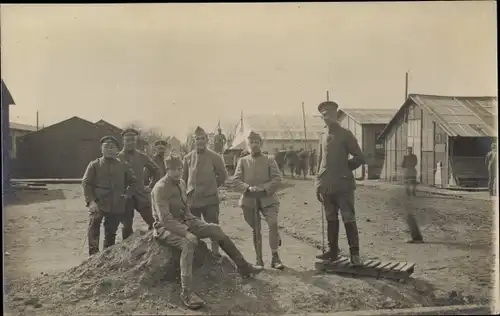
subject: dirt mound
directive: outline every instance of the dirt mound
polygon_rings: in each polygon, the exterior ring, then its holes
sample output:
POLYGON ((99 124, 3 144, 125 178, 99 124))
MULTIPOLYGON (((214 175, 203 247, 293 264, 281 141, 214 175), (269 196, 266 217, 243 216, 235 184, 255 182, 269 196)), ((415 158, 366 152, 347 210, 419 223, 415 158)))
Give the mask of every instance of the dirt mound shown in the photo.
MULTIPOLYGON (((179 308, 183 309, 179 299, 179 263, 180 251, 153 240, 151 233, 137 231, 129 239, 103 251, 85 261, 80 265, 60 274, 52 275, 43 275, 39 278, 25 281, 11 286, 8 290, 12 305, 15 310, 37 308, 37 315, 39 309, 50 309, 57 306, 59 312, 64 305, 69 311, 76 310, 77 305, 84 305, 88 308, 101 311, 111 306, 115 313, 117 307, 127 305, 127 312, 143 308, 166 311, 179 308)), ((217 295, 217 288, 221 288, 223 284, 227 287, 226 291, 234 290, 237 285, 238 277, 234 265, 226 257, 222 263, 218 263, 204 242, 200 242, 195 254, 194 265, 195 287, 201 294, 207 294, 211 288, 210 296, 217 295)))
MULTIPOLYGON (((187 312, 180 300, 179 261, 180 251, 153 240, 151 233, 136 231, 130 238, 88 259, 79 265, 62 273, 51 275, 44 274, 36 279, 17 281, 7 288, 10 309, 21 313, 35 310, 37 315, 52 315, 59 314, 86 315, 94 313, 128 314, 137 313, 161 314, 170 313, 177 314, 187 312)), ((314 289, 312 285, 298 287, 294 284, 281 284, 271 272, 263 273, 261 278, 246 281, 240 278, 233 263, 225 257, 221 264, 211 253, 204 242, 200 242, 196 251, 194 261, 194 288, 210 304, 199 313, 219 314, 224 313, 253 314, 260 313, 281 314, 298 309, 312 312, 338 309, 338 302, 326 291, 314 289)))

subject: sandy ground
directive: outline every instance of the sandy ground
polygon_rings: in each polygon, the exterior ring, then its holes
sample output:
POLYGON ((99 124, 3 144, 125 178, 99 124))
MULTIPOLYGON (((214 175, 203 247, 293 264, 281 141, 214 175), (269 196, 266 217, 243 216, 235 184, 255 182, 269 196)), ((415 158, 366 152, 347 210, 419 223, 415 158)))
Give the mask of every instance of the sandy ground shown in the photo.
MULTIPOLYGON (((401 192, 396 189, 384 189, 358 186, 356 203, 363 259, 373 259, 411 261, 417 264, 413 280, 405 284, 390 281, 316 274, 314 270, 315 256, 321 243, 321 208, 315 200, 314 189, 310 180, 288 180, 280 194, 281 200, 280 221, 283 239, 281 256, 287 268, 283 273, 269 269, 258 276, 258 283, 240 284, 239 290, 251 295, 234 294, 230 298, 210 296, 208 313, 226 313, 231 310, 247 313, 268 313, 272 314, 343 311, 352 310, 441 305, 455 303, 487 303, 493 285, 490 277, 493 270, 492 239, 492 203, 487 201, 458 199, 420 194, 411 202, 417 213, 426 243, 421 245, 410 245, 405 243, 408 233, 401 215, 401 192)), ((21 193, 17 202, 7 207, 4 218, 5 283, 13 315, 27 315, 35 309, 36 315, 62 313, 65 309, 59 310, 50 302, 50 298, 40 299, 41 304, 15 303, 18 285, 30 282, 35 286, 40 278, 48 278, 78 265, 87 258, 86 232, 87 228, 87 215, 79 185, 50 185, 50 191, 21 193)), ((255 260, 251 239, 251 233, 236 205, 238 195, 227 191, 221 207, 221 226, 235 241, 250 262, 255 260)), ((143 311, 137 304, 132 310, 122 306, 118 308, 121 313, 161 312, 185 313, 178 305, 167 305, 163 303, 143 311)), ((113 306, 101 311, 91 304, 73 303, 71 313, 75 315, 113 311, 113 306)), ((269 266, 270 256, 265 223, 263 223, 265 261, 269 266)), ((137 214, 135 228, 146 229, 145 225, 137 214)), ((340 248, 348 249, 342 229, 340 248)))

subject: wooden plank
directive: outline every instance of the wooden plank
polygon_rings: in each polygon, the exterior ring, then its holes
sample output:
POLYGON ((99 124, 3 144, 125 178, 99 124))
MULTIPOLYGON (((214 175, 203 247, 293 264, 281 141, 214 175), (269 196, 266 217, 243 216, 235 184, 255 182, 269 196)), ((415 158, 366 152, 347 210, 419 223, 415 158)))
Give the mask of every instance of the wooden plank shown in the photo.
POLYGON ((363 263, 363 267, 368 267, 370 263, 372 263, 376 260, 368 260, 363 263))
POLYGON ((386 261, 382 262, 376 269, 378 270, 382 270, 383 269, 392 263, 391 261, 386 261))
POLYGON ((384 268, 387 270, 392 270, 400 263, 396 261, 393 262, 389 265, 386 267, 384 268))
POLYGON ((374 261, 365 267, 370 268, 375 268, 381 264, 383 262, 376 260, 374 260, 374 261))
POLYGON ((405 272, 409 274, 412 274, 414 271, 415 263, 408 263, 401 271, 405 272))
POLYGON ((397 266, 392 269, 395 271, 399 271, 397 272, 401 271, 401 270, 405 265, 406 267, 407 262, 399 262, 397 266))

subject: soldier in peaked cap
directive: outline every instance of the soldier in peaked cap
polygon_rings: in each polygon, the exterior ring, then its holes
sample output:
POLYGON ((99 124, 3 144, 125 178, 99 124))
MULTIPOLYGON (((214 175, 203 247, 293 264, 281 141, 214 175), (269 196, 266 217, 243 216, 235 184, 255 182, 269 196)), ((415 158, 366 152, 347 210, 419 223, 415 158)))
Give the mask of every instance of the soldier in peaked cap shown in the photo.
POLYGON ((168 147, 168 143, 163 140, 159 140, 154 143, 155 149, 155 153, 152 158, 153 162, 157 163, 156 164, 159 168, 160 172, 160 176, 163 177, 166 173, 165 165, 164 161, 166 157, 166 152, 168 147))
POLYGON ((117 139, 112 136, 105 136, 100 140, 101 146, 102 157, 90 162, 83 177, 82 184, 86 204, 89 209, 89 215, 90 219, 88 233, 89 255, 93 255, 99 251, 100 227, 104 218, 104 232, 105 230, 104 249, 115 244, 116 232, 125 212, 125 207, 127 196, 133 188, 136 183, 136 179, 129 165, 117 159, 119 143, 117 139))
POLYGON ((325 101, 318 106, 318 110, 321 114, 326 125, 320 144, 318 152, 318 171, 316 177, 316 192, 317 198, 324 206, 327 223, 327 235, 329 247, 329 251, 316 257, 322 260, 334 260, 338 258, 339 252, 338 246, 339 228, 339 221, 338 216, 339 210, 343 220, 350 250, 352 264, 357 266, 362 264, 359 254, 359 237, 355 214, 354 201, 355 182, 353 171, 366 162, 357 140, 352 132, 340 126, 337 120, 338 104, 332 101, 325 101))
MULTIPOLYGON (((199 218, 203 217, 206 222, 217 224, 219 223, 219 205, 220 201, 219 197, 218 188, 224 184, 228 176, 222 156, 207 148, 208 136, 204 130, 198 126, 194 132, 195 149, 185 155, 183 162, 183 173, 182 178, 185 182, 187 186, 187 202, 193 214, 199 218)), ((212 241, 212 251, 218 255, 219 251, 218 243, 212 241)))
POLYGON ((269 244, 271 249, 272 255, 271 267, 282 270, 284 267, 278 255, 278 249, 281 243, 278 228, 278 221, 279 201, 275 193, 278 189, 282 181, 280 171, 275 159, 271 156, 264 155, 261 150, 262 142, 260 135, 254 132, 250 132, 247 139, 250 155, 240 158, 235 169, 234 180, 235 187, 242 193, 239 204, 242 209, 245 220, 254 232, 254 246, 256 254, 256 265, 263 266, 262 246, 260 242, 260 231, 256 231, 256 225, 259 218, 255 212, 261 213, 264 217, 269 227, 269 244))
POLYGON ((126 211, 122 221, 123 226, 122 233, 122 238, 126 239, 133 233, 133 228, 134 209, 138 211, 143 219, 148 225, 151 230, 155 219, 153 219, 150 199, 150 193, 153 186, 160 177, 160 171, 158 166, 144 153, 136 149, 139 132, 134 129, 127 129, 122 132, 123 142, 123 149, 118 154, 118 158, 123 161, 128 163, 131 167, 137 179, 138 184, 135 188, 135 192, 128 198, 126 206, 126 211), (150 182, 147 186, 144 186, 144 168, 148 169, 149 174, 152 175, 150 182))
POLYGON ((193 215, 186 201, 186 184, 182 178, 182 163, 179 157, 170 155, 165 160, 167 174, 154 185, 151 196, 155 221, 154 226, 154 235, 156 240, 180 249, 182 253, 180 262, 181 274, 181 284, 182 288, 181 299, 185 306, 191 309, 198 309, 206 303, 192 290, 192 266, 195 249, 199 238, 210 238, 219 245, 234 262, 238 268, 238 272, 244 277, 249 277, 262 271, 262 267, 256 267, 248 263, 229 237, 223 232, 219 225, 206 222, 193 215))

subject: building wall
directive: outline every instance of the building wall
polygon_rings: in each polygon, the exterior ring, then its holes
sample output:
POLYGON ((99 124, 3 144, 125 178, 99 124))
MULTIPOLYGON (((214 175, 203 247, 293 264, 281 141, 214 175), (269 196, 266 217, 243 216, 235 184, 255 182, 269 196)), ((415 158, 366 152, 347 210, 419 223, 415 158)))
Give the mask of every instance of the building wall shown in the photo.
POLYGON ((392 128, 388 133, 385 139, 385 158, 381 173, 381 179, 388 181, 399 182, 403 180, 403 174, 400 166, 407 149, 408 137, 408 124, 405 119, 404 114, 396 119, 395 123, 392 128))
MULTIPOLYGON (((106 135, 110 135, 109 129, 103 128, 77 118, 73 118, 57 124, 27 135, 19 140, 18 145, 18 153, 14 170, 16 178, 81 178, 87 166, 90 161, 97 158, 101 155, 100 150, 100 139, 106 135)), ((116 137, 120 139, 120 135, 112 135, 116 137)))
POLYGON ((10 129, 11 143, 10 155, 11 159, 16 159, 17 155, 17 141, 19 138, 32 132, 33 131, 20 130, 14 129, 10 129))
POLYGON ((435 181, 434 177, 436 168, 435 153, 435 122, 431 114, 427 110, 422 110, 422 126, 421 135, 422 143, 421 150, 422 148, 421 161, 421 183, 427 185, 434 185, 435 181))
POLYGON ((11 163, 9 154, 11 147, 11 141, 9 125, 9 110, 10 106, 3 97, 1 102, 2 130, 2 187, 4 192, 10 188, 11 163))
POLYGON ((448 154, 449 147, 448 140, 448 136, 441 128, 438 124, 434 124, 434 156, 435 166, 440 161, 442 162, 441 181, 443 187, 448 187, 450 165, 449 162, 449 152, 448 154))
POLYGON ((368 168, 368 177, 371 179, 380 177, 385 158, 385 144, 384 140, 377 141, 378 135, 381 133, 385 126, 384 124, 363 124, 363 141, 360 145, 365 155, 368 168))
MULTIPOLYGON (((281 139, 264 139, 262 147, 262 151, 266 151, 270 154, 274 154, 277 150, 288 149, 292 146, 296 150, 302 149, 306 148, 306 144, 304 140, 297 139, 293 140, 281 139)), ((307 140, 307 147, 313 149, 317 149, 319 146, 319 140, 307 140)))
MULTIPOLYGON (((341 126, 351 131, 357 139, 359 144, 361 148, 362 147, 364 143, 363 136, 363 130, 362 126, 350 117, 346 115, 344 115, 338 119, 341 126)), ((363 169, 360 167, 353 172, 355 177, 360 179, 363 175, 363 169)))
POLYGON ((422 165, 422 109, 416 105, 414 103, 408 107, 408 114, 407 137, 407 147, 413 147, 413 152, 417 157, 418 162, 416 167, 417 173, 417 181, 421 183, 423 178, 422 165))

